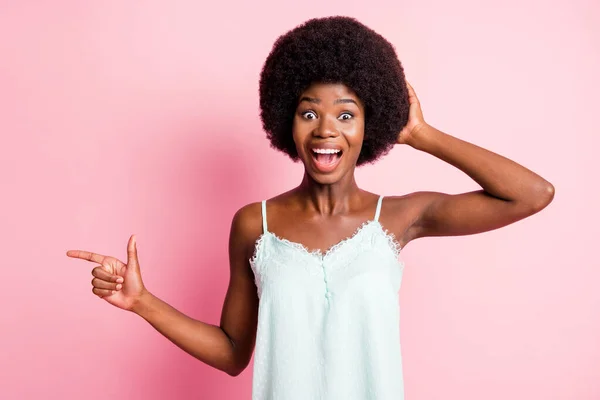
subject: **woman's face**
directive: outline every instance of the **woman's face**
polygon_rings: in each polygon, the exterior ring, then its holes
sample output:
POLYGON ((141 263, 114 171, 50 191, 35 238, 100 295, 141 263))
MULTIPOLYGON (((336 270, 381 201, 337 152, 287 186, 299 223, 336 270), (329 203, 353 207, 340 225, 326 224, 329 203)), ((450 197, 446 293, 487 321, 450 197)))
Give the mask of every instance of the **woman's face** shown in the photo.
POLYGON ((316 181, 323 184, 330 184, 338 181, 347 174, 353 172, 362 147, 364 135, 364 106, 355 93, 344 84, 314 83, 299 96, 293 123, 293 138, 300 158, 305 166, 306 172, 316 181))

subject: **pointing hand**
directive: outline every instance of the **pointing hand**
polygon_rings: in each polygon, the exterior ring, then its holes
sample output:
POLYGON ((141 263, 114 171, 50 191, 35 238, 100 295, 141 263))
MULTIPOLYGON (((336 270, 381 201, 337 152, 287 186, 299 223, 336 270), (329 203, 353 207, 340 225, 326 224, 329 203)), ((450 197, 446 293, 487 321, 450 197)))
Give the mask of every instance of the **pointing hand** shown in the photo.
POLYGON ((81 259, 100 264, 91 270, 94 277, 92 281, 92 292, 109 303, 119 308, 126 310, 130 310, 136 305, 143 294, 147 292, 142 281, 135 240, 135 234, 129 238, 127 253, 127 265, 113 257, 81 250, 71 250, 67 251, 67 256, 81 259))

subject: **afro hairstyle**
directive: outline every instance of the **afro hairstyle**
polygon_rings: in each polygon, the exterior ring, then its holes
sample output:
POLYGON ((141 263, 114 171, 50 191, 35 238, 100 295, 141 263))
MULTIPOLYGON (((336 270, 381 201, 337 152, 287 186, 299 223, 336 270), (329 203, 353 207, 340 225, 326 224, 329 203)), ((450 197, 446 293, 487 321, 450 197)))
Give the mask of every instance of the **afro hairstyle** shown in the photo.
POLYGON ((409 103, 404 71, 392 44, 379 34, 351 17, 335 16, 308 20, 277 39, 261 71, 259 84, 260 114, 263 126, 272 147, 285 153, 294 161, 299 160, 292 134, 293 120, 299 97, 312 83, 342 83, 354 91, 365 107, 365 124, 363 145, 356 166, 372 163, 389 152, 396 142, 399 133, 408 121, 409 103))

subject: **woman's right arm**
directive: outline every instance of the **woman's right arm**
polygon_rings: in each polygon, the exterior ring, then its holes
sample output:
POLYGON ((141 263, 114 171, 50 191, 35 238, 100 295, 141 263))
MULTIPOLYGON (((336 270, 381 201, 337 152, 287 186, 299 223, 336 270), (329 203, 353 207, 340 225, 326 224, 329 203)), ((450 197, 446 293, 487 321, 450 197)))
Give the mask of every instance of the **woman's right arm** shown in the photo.
POLYGON ((212 325, 189 317, 155 296, 144 287, 141 276, 134 235, 130 238, 128 246, 128 260, 127 265, 115 258, 85 251, 71 250, 67 252, 67 256, 83 259, 101 264, 92 270, 93 293, 115 306, 134 312, 146 320, 159 332, 180 348, 201 361, 233 376, 239 375, 249 363, 254 348, 256 333, 258 309, 258 298, 253 274, 248 261, 252 255, 255 241, 260 234, 260 203, 254 203, 240 209, 233 218, 229 240, 230 280, 222 311, 220 326, 212 325))
POLYGON ((240 374, 248 365, 254 348, 257 324, 258 300, 254 278, 248 260, 252 256, 254 240, 258 237, 252 217, 252 204, 239 210, 235 215, 232 222, 229 241, 230 279, 223 307, 219 326, 209 324, 190 318, 148 292, 143 295, 132 310, 146 320, 157 330, 176 345, 201 361, 233 376, 240 374))

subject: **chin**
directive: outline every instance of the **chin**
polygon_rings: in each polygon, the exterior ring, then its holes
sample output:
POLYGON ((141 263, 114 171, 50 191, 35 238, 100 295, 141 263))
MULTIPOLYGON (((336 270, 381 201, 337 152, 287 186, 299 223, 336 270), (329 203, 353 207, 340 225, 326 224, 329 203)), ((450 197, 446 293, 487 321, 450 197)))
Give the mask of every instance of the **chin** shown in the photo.
POLYGON ((305 166, 305 173, 310 176, 311 179, 317 183, 324 185, 329 185, 334 184, 342 180, 344 176, 352 172, 350 170, 340 165, 336 170, 326 173, 321 172, 316 170, 310 166, 305 166))
POLYGON ((317 183, 324 185, 329 185, 334 184, 340 180, 340 177, 335 174, 336 175, 331 174, 327 175, 311 173, 309 171, 309 176, 317 183))

